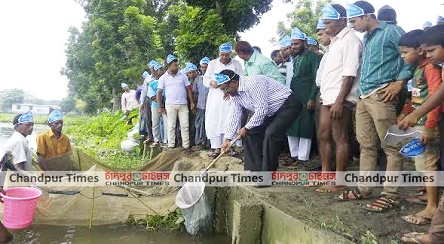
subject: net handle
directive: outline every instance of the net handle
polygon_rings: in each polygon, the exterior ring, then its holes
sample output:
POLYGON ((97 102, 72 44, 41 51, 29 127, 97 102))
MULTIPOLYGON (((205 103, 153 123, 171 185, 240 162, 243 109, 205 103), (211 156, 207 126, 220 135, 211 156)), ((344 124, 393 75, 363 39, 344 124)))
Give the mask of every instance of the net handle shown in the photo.
POLYGON ((237 140, 241 139, 241 135, 239 133, 236 138, 232 140, 226 149, 227 150, 221 151, 221 152, 205 169, 202 173, 201 175, 205 174, 220 158, 222 156, 232 147, 237 140))

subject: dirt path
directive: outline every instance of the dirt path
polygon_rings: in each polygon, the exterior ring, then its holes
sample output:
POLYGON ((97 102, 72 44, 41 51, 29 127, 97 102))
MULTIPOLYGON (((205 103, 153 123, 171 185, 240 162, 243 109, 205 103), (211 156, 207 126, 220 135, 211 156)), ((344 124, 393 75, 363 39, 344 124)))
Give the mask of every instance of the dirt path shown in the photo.
MULTIPOLYGON (((381 188, 377 188, 373 193, 374 198, 370 200, 365 200, 342 202, 337 201, 338 193, 320 193, 315 191, 316 187, 306 187, 277 186, 266 188, 253 188, 262 196, 263 200, 282 210, 292 216, 314 227, 329 230, 340 234, 357 243, 398 243, 395 234, 399 232, 408 231, 415 231, 422 232, 427 231, 429 225, 419 226, 408 223, 401 219, 402 216, 414 213, 422 209, 424 205, 413 204, 404 200, 409 194, 415 191, 415 187, 403 188, 399 189, 401 200, 400 205, 396 208, 383 213, 376 213, 367 211, 361 207, 373 200, 379 195, 381 188)), ((406 161, 405 168, 412 169, 412 165, 406 161)), ((357 170, 357 165, 353 165, 348 170, 357 170)), ((282 166, 279 170, 286 171, 292 170, 282 166)))

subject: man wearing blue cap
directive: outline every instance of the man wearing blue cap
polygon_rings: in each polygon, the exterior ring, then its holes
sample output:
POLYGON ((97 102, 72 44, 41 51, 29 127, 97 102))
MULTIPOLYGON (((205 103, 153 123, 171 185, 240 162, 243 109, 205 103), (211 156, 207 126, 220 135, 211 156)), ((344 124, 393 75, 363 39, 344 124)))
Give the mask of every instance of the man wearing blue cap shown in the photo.
POLYGON ((281 75, 276 65, 272 60, 258 52, 254 50, 248 42, 244 41, 240 41, 235 44, 234 50, 235 48, 236 53, 240 58, 244 60, 244 76, 259 75, 264 75, 269 77, 284 84, 285 84, 285 76, 281 75))
MULTIPOLYGON (((323 61, 323 67, 320 73, 320 95, 322 102, 318 134, 319 146, 323 171, 330 171, 332 159, 332 151, 333 141, 335 146, 336 166, 336 171, 344 171, 350 157, 349 127, 352 126, 352 111, 358 99, 357 93, 358 81, 355 81, 360 67, 360 58, 362 50, 362 44, 351 28, 347 27, 346 11, 344 7, 338 4, 332 4, 326 3, 323 10, 322 17, 325 28, 324 32, 331 37, 331 42, 329 48, 328 54, 323 61)), ((343 190, 344 186, 323 186, 317 189, 318 192, 327 192, 343 190)))
POLYGON ((199 63, 200 66, 199 67, 202 76, 205 75, 206 72, 208 67, 209 62, 211 61, 210 58, 206 57, 205 57, 201 59, 199 63))
POLYGON ((31 169, 32 159, 32 153, 29 147, 29 143, 26 137, 32 134, 34 124, 33 115, 31 111, 27 111, 29 112, 15 116, 13 120, 13 124, 15 132, 11 136, 6 142, 3 147, 0 155, 4 155, 9 152, 13 157, 13 164, 17 167, 23 170, 29 171, 31 169))
MULTIPOLYGON (((153 138, 154 142, 151 145, 151 147, 155 147, 160 145, 161 142, 165 147, 168 141, 167 138, 167 117, 166 113, 160 114, 159 111, 159 107, 157 102, 157 98, 158 86, 159 79, 165 72, 163 67, 160 63, 156 63, 153 68, 153 79, 149 83, 147 94, 147 98, 151 100, 152 128, 153 138)), ((162 100, 166 99, 165 98, 165 91, 163 91, 162 100)))
POLYGON ((189 130, 189 117, 188 100, 190 103, 190 109, 193 110, 195 105, 192 98, 191 85, 186 75, 177 71, 179 71, 179 62, 175 56, 169 54, 166 59, 168 67, 168 70, 159 79, 157 95, 157 101, 159 108, 159 113, 163 114, 166 113, 168 118, 168 149, 174 148, 176 139, 176 128, 177 118, 179 118, 181 136, 182 140, 182 147, 186 149, 190 149, 189 130), (163 102, 163 91, 165 91, 165 102, 163 102))
POLYGON ((124 91, 121 96, 121 105, 123 113, 127 116, 127 125, 132 125, 132 117, 129 117, 129 113, 134 109, 138 107, 138 103, 136 97, 136 91, 134 90, 129 89, 128 85, 125 83, 121 83, 121 86, 124 91))
POLYGON ((291 40, 290 36, 287 35, 283 37, 282 38, 279 43, 280 47, 280 52, 282 59, 282 61, 278 68, 281 74, 285 74, 284 75, 286 79, 285 85, 290 88, 291 81, 293 74, 293 64, 292 53, 291 40))
MULTIPOLYGON (((228 42, 220 45, 219 48, 219 57, 209 62, 207 70, 203 78, 203 83, 209 90, 206 106, 205 127, 207 136, 211 143, 211 147, 215 151, 209 156, 215 158, 220 154, 220 150, 223 140, 223 136, 225 132, 225 127, 227 119, 227 115, 231 108, 231 101, 228 99, 224 99, 224 94, 218 87, 217 83, 214 79, 214 75, 226 69, 232 70, 238 74, 242 74, 242 64, 237 60, 231 58, 232 48, 232 44, 228 42)), ((236 145, 241 145, 240 143, 236 145)))
MULTIPOLYGON (((203 77, 197 73, 197 67, 193 64, 189 64, 186 69, 188 78, 193 81, 193 87, 192 91, 194 100, 196 104, 195 116, 194 117, 195 134, 193 137, 195 141, 194 142, 196 146, 205 147, 207 146, 207 137, 205 131, 205 110, 208 93, 210 89, 203 85, 203 77)), ((200 61, 202 67, 202 62, 206 62, 208 60, 202 60, 200 61)))
POLYGON ((240 130, 239 135, 245 139, 245 150, 244 169, 252 171, 275 171, 278 166, 278 158, 283 146, 286 131, 301 111, 302 105, 299 99, 292 93, 291 89, 277 81, 263 75, 245 76, 240 76, 231 70, 223 70, 221 73, 214 75, 220 90, 230 95, 233 102, 233 110, 229 113, 224 142, 221 149, 225 151, 230 143, 236 136, 238 128, 241 124, 242 110, 246 109, 253 112, 251 117, 244 127, 240 130))
POLYGON ((422 31, 423 30, 425 31, 429 29, 434 25, 429 21, 425 21, 422 27, 422 31))
POLYGON ((318 41, 314 38, 310 36, 307 37, 307 42, 308 48, 309 48, 319 55, 321 57, 323 56, 323 52, 320 50, 318 41))
POLYGON ((292 29, 291 38, 293 53, 293 76, 290 85, 291 89, 298 99, 302 101, 304 107, 298 117, 293 123, 287 132, 290 154, 294 161, 303 164, 309 160, 311 147, 312 143, 312 139, 315 133, 315 127, 314 116, 315 102, 318 91, 316 84, 316 73, 318 69, 321 57, 307 47, 306 35, 296 27, 292 29))
POLYGON ((147 86, 149 85, 149 81, 144 81, 148 78, 154 77, 145 70, 142 74, 142 84, 136 90, 136 98, 139 104, 139 130, 140 140, 145 140, 152 141, 153 136, 152 133, 152 124, 151 103, 149 97, 147 97, 147 86))
MULTIPOLYGON (((397 123, 396 107, 398 94, 412 76, 412 66, 405 65, 397 44, 399 39, 405 32, 398 26, 381 22, 376 19, 374 6, 365 1, 358 1, 353 4, 347 5, 347 17, 351 28, 361 32, 366 32, 364 39, 364 45, 358 93, 360 97, 356 109, 356 130, 357 138, 360 144, 360 171, 362 175, 376 170, 378 147, 379 143, 387 156, 387 171, 402 171, 402 160, 396 145, 384 143, 384 138, 389 127, 397 123)), ((397 187, 385 184, 380 196, 376 201, 365 205, 366 210, 379 212, 389 210, 398 203, 397 187)), ((348 190, 339 196, 339 200, 350 200, 370 198, 373 187, 362 182, 357 189, 348 190)))
POLYGON ((51 168, 51 162, 57 162, 61 161, 65 164, 69 162, 65 159, 71 155, 72 149, 69 139, 65 134, 62 134, 63 125, 63 121, 62 112, 56 109, 52 111, 49 115, 47 120, 50 130, 42 133, 37 136, 37 151, 38 161, 40 166, 42 170, 62 170, 66 169, 66 167, 56 168, 61 166, 61 165, 54 166, 57 167, 55 168, 51 168))

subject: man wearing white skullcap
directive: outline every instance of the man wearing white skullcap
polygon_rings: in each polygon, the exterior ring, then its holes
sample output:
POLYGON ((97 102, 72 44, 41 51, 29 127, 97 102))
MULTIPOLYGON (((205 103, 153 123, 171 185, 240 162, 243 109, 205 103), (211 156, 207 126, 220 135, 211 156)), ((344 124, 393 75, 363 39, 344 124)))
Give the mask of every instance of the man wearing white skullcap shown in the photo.
POLYGON ((209 62, 207 70, 203 78, 203 82, 204 86, 208 87, 209 91, 207 99, 205 114, 205 128, 207 136, 211 143, 211 147, 215 151, 209 156, 216 158, 220 153, 221 144, 222 144, 225 131, 225 127, 227 119, 227 115, 231 109, 231 103, 230 99, 224 101, 224 93, 218 88, 217 83, 214 79, 214 75, 226 69, 231 70, 238 74, 243 74, 242 64, 237 60, 231 58, 232 49, 232 44, 228 42, 229 43, 224 43, 219 46, 219 57, 209 62))
POLYGON ((122 110, 126 115, 128 119, 127 122, 128 125, 132 125, 132 118, 128 118, 130 111, 138 107, 138 103, 136 97, 136 91, 134 90, 129 89, 128 85, 125 83, 121 83, 121 86, 124 91, 122 94, 121 99, 121 104, 122 110))

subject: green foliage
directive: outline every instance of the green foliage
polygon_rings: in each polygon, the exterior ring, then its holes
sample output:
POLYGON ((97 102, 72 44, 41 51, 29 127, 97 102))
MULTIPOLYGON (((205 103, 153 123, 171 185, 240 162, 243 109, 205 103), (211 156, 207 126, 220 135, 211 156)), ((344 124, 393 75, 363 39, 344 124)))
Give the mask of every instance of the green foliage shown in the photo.
POLYGON ((296 2, 295 10, 287 15, 288 20, 286 21, 291 23, 291 29, 286 29, 283 22, 278 22, 277 29, 278 27, 277 34, 281 37, 284 35, 290 35, 292 28, 297 27, 309 36, 316 37, 315 33, 315 29, 319 18, 321 16, 322 10, 326 2, 331 3, 331 0, 318 0, 314 1, 308 0, 300 0, 296 2))
POLYGON ((61 111, 66 113, 69 112, 74 111, 75 109, 76 102, 75 99, 68 97, 66 98, 64 98, 60 103, 61 111))
POLYGON ((186 0, 185 2, 190 6, 197 7, 201 7, 207 11, 212 10, 216 10, 219 15, 221 16, 225 31, 228 35, 233 37, 237 36, 237 32, 242 32, 246 30, 259 23, 260 17, 271 9, 272 0, 217 0, 213 1, 201 0, 186 0))
POLYGON ((216 57, 217 55, 218 46, 222 43, 229 41, 233 42, 235 40, 225 33, 224 25, 220 16, 215 10, 210 10, 206 11, 199 7, 194 7, 182 5, 173 5, 169 11, 174 13, 179 16, 179 27, 174 33, 177 37, 175 42, 176 54, 186 60, 197 64, 202 57, 207 56, 216 57))
POLYGON ((365 234, 361 236, 361 243, 364 244, 378 244, 377 238, 376 237, 373 233, 368 230, 367 230, 365 234))
MULTIPOLYGON (((133 168, 138 165, 145 163, 139 155, 140 153, 140 149, 136 150, 133 152, 126 152, 120 149, 120 143, 125 140, 132 126, 126 125, 125 115, 120 111, 114 112, 104 112, 92 117, 78 116, 65 116, 64 121, 64 133, 74 139, 74 146, 100 161, 100 162, 113 168, 133 168)), ((137 123, 136 118, 132 122, 137 123)), ((134 113, 137 119, 137 112, 134 113)))
POLYGON ((229 41, 234 42, 238 37, 237 33, 248 29, 258 23, 261 16, 271 9, 271 0, 218 0, 214 1, 198 0, 84 0, 75 0, 84 8, 88 21, 84 23, 81 30, 71 27, 66 53, 67 57, 66 67, 60 71, 69 78, 69 85, 70 97, 84 101, 83 111, 89 114, 93 114, 98 110, 112 106, 114 111, 119 110, 120 82, 125 82, 135 89, 149 59, 164 60, 168 53, 175 53, 180 60, 197 63, 203 56, 217 57, 217 48, 221 43, 229 41))
POLYGON ((19 89, 8 89, 0 92, 0 100, 1 108, 2 110, 11 109, 13 103, 23 103, 25 96, 25 94, 23 90, 19 89))
MULTIPOLYGON (((115 91, 120 91, 120 83, 124 81, 134 88, 146 66, 148 50, 157 56, 154 50, 162 48, 158 45, 160 39, 156 31, 155 18, 144 14, 147 10, 155 7, 151 1, 147 2, 143 0, 91 0, 80 2, 86 10, 89 21, 82 26, 82 32, 71 27, 70 31, 71 35, 68 42, 66 67, 61 72, 69 78, 70 93, 72 97, 79 98, 86 102, 86 112, 90 114, 99 109, 111 107, 110 101, 118 101, 121 95, 115 91)), ((112 103, 114 111, 119 109, 121 103, 112 103)))
POLYGON ((131 215, 127 223, 131 224, 144 227, 146 229, 152 231, 162 230, 177 231, 182 231, 184 228, 184 224, 183 226, 184 220, 181 210, 178 208, 174 211, 166 214, 148 215, 141 219, 137 219, 132 216, 131 215))

